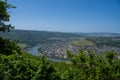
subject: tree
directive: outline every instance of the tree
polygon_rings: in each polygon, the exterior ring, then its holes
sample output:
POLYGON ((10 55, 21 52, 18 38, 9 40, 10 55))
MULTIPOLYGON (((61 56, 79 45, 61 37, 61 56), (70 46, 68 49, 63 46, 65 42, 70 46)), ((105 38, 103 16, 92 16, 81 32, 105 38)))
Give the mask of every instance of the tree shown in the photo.
POLYGON ((9 55, 13 54, 17 52, 17 53, 21 54, 21 50, 17 44, 17 42, 8 40, 9 39, 4 39, 0 37, 0 54, 9 55))
POLYGON ((8 12, 8 9, 12 8, 16 8, 17 7, 13 6, 12 5, 7 3, 7 0, 0 0, 0 31, 6 32, 4 31, 8 30, 6 31, 11 31, 9 30, 14 28, 15 27, 10 24, 9 23, 8 25, 4 23, 7 22, 10 20, 10 16, 8 12))

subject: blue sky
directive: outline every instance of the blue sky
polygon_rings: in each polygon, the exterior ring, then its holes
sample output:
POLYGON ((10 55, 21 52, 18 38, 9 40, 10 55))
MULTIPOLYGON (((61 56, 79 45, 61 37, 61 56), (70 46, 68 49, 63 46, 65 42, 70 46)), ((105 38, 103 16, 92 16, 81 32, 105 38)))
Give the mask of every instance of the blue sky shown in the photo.
POLYGON ((42 30, 46 31, 50 31, 69 32, 115 32, 120 33, 120 0, 9 0, 9 4, 10 3, 18 7, 15 9, 10 9, 9 11, 11 16, 11 20, 10 23, 16 26, 16 29, 34 30, 38 30, 42 31, 42 30))

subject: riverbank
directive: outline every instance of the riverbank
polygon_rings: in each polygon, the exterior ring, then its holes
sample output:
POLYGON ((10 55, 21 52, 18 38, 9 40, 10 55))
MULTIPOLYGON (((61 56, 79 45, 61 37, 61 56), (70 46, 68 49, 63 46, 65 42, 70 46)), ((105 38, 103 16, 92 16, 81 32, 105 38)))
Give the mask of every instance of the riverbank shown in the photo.
MULTIPOLYGON (((37 45, 35 46, 31 48, 30 47, 29 53, 31 54, 39 57, 43 55, 44 54, 41 54, 38 50, 39 47, 40 49, 40 45, 37 45)), ((47 61, 48 60, 56 62, 68 62, 70 61, 66 59, 56 58, 51 58, 47 57, 47 61)))

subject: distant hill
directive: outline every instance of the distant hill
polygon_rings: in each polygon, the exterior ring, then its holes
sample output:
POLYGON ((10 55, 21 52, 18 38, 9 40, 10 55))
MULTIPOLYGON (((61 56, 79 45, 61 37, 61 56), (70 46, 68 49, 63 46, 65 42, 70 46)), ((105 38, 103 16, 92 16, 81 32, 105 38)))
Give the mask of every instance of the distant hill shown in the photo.
POLYGON ((37 45, 37 44, 49 42, 53 42, 63 40, 60 38, 67 38, 65 39, 72 37, 77 37, 78 35, 73 34, 69 33, 55 32, 41 31, 37 31, 23 30, 13 30, 10 32, 0 32, 0 36, 6 38, 13 40, 17 40, 21 43, 25 43, 31 46, 37 45))
POLYGON ((80 35, 88 37, 120 37, 120 34, 118 33, 75 33, 73 34, 80 35))
POLYGON ((21 43, 26 44, 32 46, 43 43, 49 43, 47 42, 51 43, 53 42, 62 41, 69 40, 69 38, 78 37, 84 36, 87 37, 120 37, 120 34, 114 33, 70 33, 56 32, 41 31, 24 30, 13 30, 10 32, 0 32, 0 36, 6 38, 13 40, 18 40, 20 44, 21 43))

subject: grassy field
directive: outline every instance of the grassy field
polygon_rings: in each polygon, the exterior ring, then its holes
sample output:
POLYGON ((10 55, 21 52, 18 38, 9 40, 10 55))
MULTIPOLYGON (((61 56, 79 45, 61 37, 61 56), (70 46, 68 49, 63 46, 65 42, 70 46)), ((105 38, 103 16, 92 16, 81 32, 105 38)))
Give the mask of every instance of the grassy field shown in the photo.
POLYGON ((18 43, 18 46, 22 49, 23 49, 27 46, 24 44, 18 43))
POLYGON ((71 42, 71 45, 76 46, 93 46, 95 44, 90 41, 84 39, 80 39, 82 40, 79 40, 71 42))

